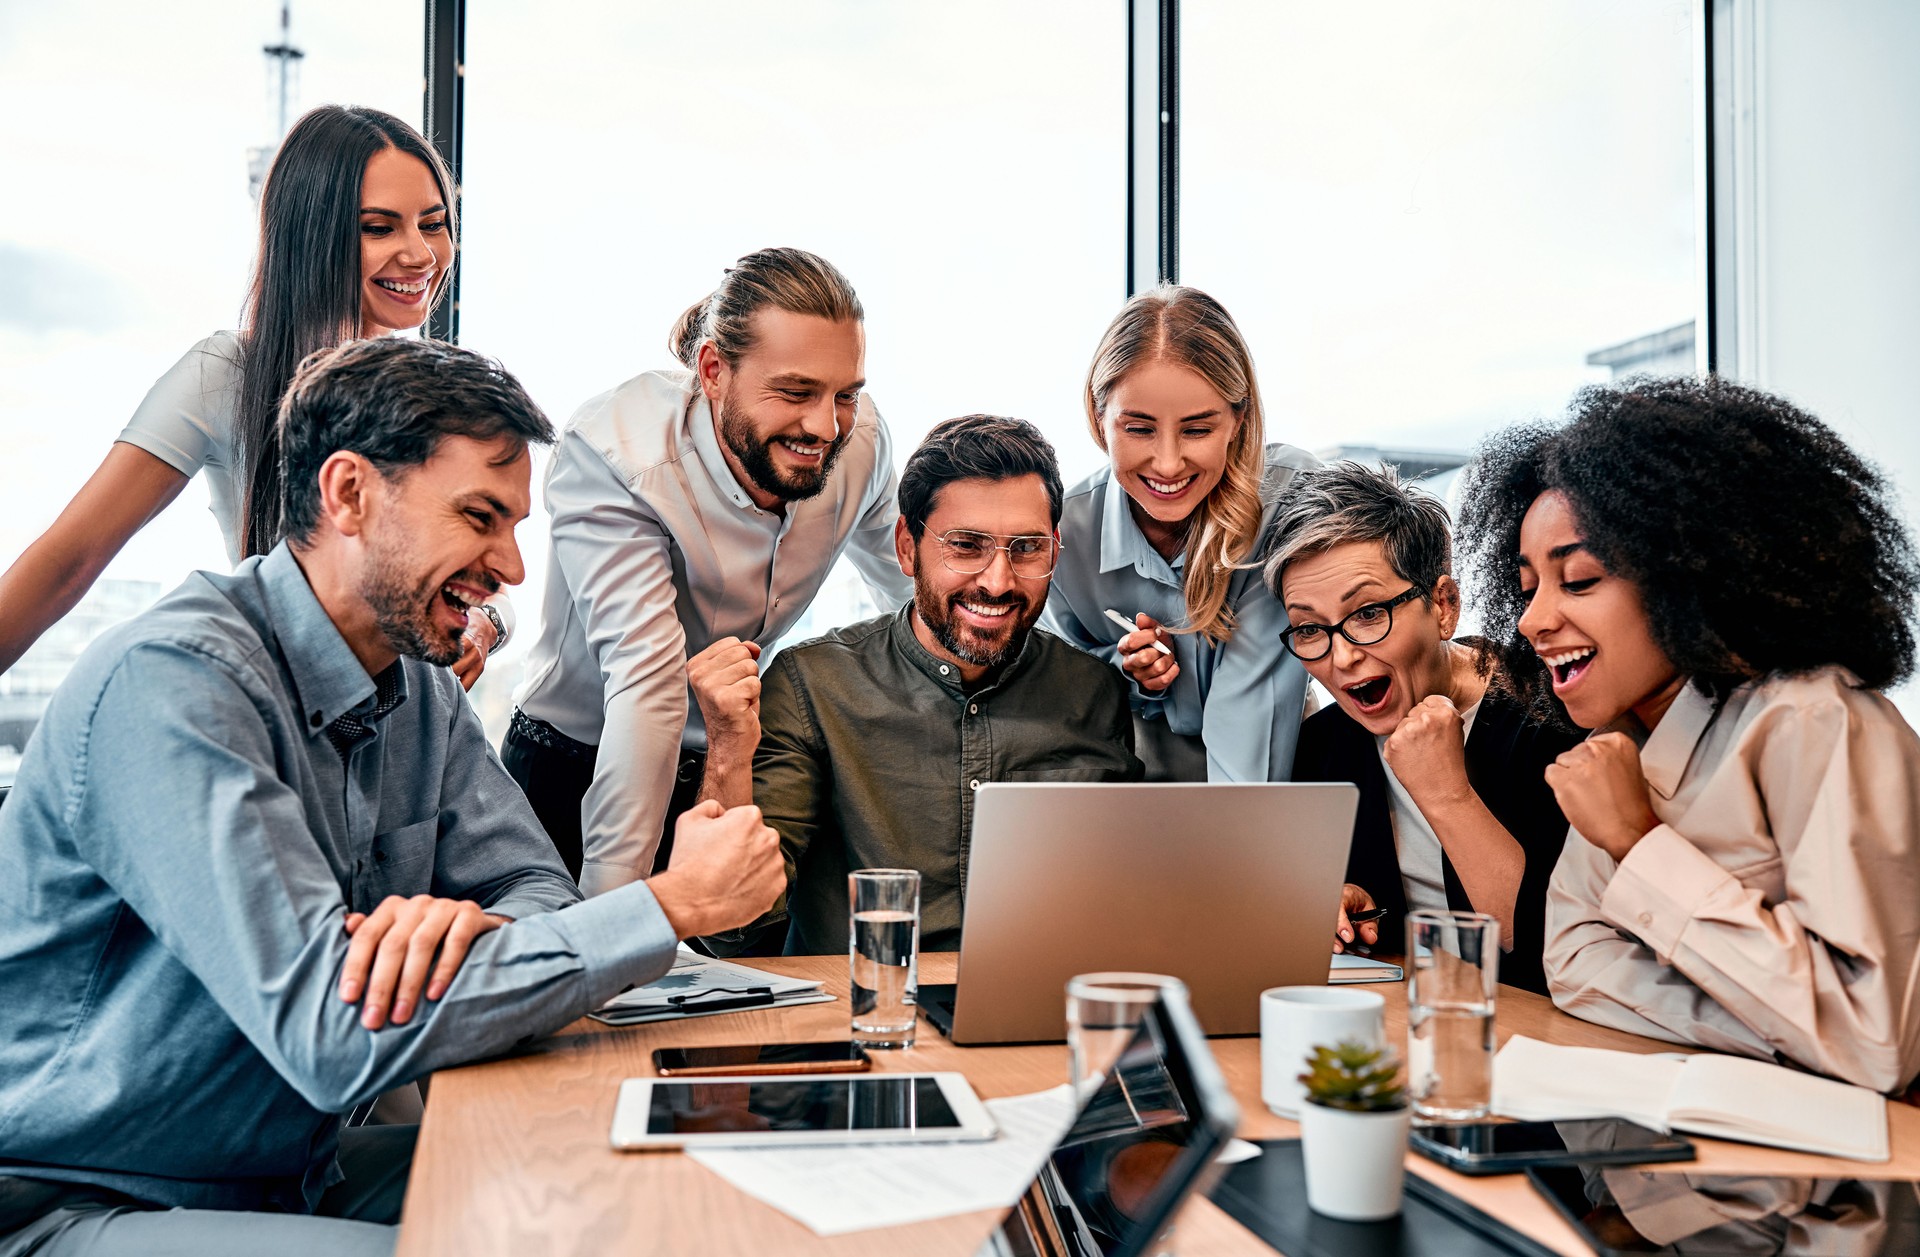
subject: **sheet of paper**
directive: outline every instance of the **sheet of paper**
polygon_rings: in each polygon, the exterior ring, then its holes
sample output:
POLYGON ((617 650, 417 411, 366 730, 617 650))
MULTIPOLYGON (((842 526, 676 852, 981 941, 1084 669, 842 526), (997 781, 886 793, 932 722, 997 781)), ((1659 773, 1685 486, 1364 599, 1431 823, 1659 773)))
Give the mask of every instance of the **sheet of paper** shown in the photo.
POLYGON ((1660 1131, 1668 1131, 1667 1105, 1685 1057, 1677 1054, 1646 1054, 1549 1044, 1514 1034, 1495 1056, 1492 1110, 1499 1115, 1526 1120, 1542 1120, 1623 1117, 1660 1131))
POLYGON ((740 1190, 776 1208, 823 1236, 910 1223, 984 1209, 1009 1207, 1023 1191, 1073 1118, 1070 1088, 1064 1085, 1049 1091, 985 1101, 1002 1133, 996 1140, 975 1144, 838 1146, 783 1149, 707 1149, 686 1154, 740 1190))
POLYGON ((610 1009, 674 1009, 673 999, 697 1006, 701 998, 711 993, 716 999, 762 986, 777 995, 820 989, 821 982, 789 978, 725 961, 699 955, 681 944, 669 973, 652 983, 631 989, 616 996, 603 1007, 610 1009))

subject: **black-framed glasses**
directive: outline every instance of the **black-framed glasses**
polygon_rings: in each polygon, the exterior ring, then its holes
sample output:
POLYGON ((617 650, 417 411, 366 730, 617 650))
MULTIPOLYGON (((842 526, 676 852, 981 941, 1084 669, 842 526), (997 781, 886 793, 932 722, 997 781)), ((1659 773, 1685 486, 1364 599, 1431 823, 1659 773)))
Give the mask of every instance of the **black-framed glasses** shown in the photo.
POLYGON ((997 551, 1006 551, 1013 574, 1025 578, 1049 577, 1055 566, 1059 544, 1051 534, 1010 536, 1003 539, 998 535, 969 530, 951 530, 935 537, 944 565, 950 570, 963 575, 979 574, 990 566, 997 551))
POLYGON ((1425 595, 1426 590, 1416 586, 1387 601, 1367 604, 1355 610, 1336 625, 1305 623, 1294 625, 1282 632, 1281 638, 1288 651, 1301 661, 1317 661, 1330 653, 1334 634, 1338 634, 1357 647, 1379 643, 1391 632, 1394 608, 1425 595))

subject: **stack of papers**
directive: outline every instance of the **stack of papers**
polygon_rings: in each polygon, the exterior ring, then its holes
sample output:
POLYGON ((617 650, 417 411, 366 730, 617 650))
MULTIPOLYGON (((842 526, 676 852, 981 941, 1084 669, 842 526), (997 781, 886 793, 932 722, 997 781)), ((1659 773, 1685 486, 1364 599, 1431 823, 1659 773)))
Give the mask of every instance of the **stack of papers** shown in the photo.
POLYGON ((590 1016, 607 1025, 628 1025, 755 1009, 832 1001, 832 996, 821 990, 821 982, 786 977, 722 960, 702 956, 682 945, 668 974, 648 985, 628 989, 590 1016))
POLYGON ((1495 1057, 1493 1109, 1500 1115, 1529 1120, 1622 1117, 1661 1131, 1676 1129, 1708 1136, 1867 1161, 1889 1160, 1886 1101, 1868 1089, 1745 1058, 1704 1053, 1693 1055, 1648 1055, 1600 1049, 1558 1046, 1514 1035, 1495 1057))

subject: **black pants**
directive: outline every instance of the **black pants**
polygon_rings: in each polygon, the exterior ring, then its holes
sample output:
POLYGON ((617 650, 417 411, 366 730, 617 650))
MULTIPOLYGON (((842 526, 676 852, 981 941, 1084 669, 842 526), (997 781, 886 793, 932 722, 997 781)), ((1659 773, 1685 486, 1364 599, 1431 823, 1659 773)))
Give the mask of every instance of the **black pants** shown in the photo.
MULTIPOLYGON (((581 803, 593 777, 598 748, 569 738, 550 725, 514 710, 500 756, 509 773, 521 787, 571 875, 578 881, 583 863, 581 803)), ((646 875, 666 869, 671 854, 675 823, 680 815, 696 803, 704 769, 705 752, 681 750, 653 869, 646 875)))

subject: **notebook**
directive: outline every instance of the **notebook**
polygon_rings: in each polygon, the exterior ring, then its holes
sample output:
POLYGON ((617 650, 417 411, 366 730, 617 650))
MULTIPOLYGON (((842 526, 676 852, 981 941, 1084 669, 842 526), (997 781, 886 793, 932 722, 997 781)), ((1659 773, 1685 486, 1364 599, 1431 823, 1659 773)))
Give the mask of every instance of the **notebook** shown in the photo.
POLYGON ((1515 1034, 1495 1057, 1493 1109, 1497 1114, 1531 1121, 1616 1116, 1664 1131, 1674 1130, 1864 1161, 1886 1161, 1890 1158, 1886 1101, 1868 1089, 1745 1058, 1706 1053, 1678 1056, 1552 1045, 1515 1034))
POLYGON ((1330 956, 1329 985, 1344 984, 1398 982, 1404 980, 1404 973, 1401 966, 1377 960, 1365 955, 1349 953, 1335 953, 1330 956))

